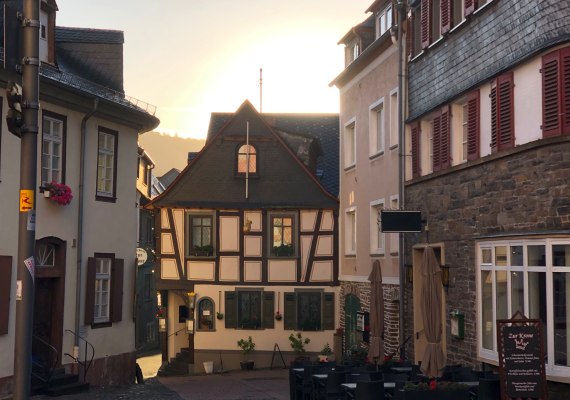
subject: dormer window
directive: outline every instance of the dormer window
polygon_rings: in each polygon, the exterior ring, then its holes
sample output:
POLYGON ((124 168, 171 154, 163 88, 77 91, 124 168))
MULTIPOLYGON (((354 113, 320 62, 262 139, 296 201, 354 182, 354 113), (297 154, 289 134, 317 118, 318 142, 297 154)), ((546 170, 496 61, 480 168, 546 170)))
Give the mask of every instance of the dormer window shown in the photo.
POLYGON ((244 144, 239 147, 237 157, 237 170, 238 174, 244 174, 248 173, 251 174, 255 174, 257 170, 257 153, 255 147, 251 145, 244 144))
POLYGON ((377 27, 378 37, 382 36, 385 32, 391 28, 392 24, 392 6, 390 5, 378 13, 377 22, 378 20, 377 27))

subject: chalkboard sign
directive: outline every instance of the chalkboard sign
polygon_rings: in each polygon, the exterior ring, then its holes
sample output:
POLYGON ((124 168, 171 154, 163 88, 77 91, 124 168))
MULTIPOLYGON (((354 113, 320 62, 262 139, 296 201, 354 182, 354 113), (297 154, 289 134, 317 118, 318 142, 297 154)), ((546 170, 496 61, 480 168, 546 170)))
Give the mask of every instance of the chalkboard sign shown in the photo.
POLYGON ((544 364, 544 352, 541 320, 517 319, 507 320, 497 320, 500 370, 502 399, 527 398, 546 399, 547 394, 544 364))

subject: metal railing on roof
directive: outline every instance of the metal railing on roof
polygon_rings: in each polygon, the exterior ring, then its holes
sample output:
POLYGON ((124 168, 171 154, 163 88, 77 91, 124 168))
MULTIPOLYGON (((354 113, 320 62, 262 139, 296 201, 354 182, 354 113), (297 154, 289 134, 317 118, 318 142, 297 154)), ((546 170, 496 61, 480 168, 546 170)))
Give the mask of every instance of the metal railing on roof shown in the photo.
POLYGON ((51 67, 46 67, 42 65, 40 68, 40 73, 43 77, 57 81, 78 89, 131 108, 141 111, 143 111, 154 116, 156 112, 156 106, 130 96, 128 96, 123 93, 85 79, 73 74, 58 70, 56 70, 51 67))

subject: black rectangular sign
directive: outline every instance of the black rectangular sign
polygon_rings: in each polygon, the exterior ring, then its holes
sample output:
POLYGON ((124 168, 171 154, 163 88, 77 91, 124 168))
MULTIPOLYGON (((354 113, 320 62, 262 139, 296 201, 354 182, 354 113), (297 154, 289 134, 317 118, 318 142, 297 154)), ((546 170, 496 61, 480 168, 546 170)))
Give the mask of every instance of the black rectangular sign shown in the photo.
POLYGON ((421 232, 422 228, 421 213, 420 211, 409 211, 387 210, 381 210, 381 232, 421 232))

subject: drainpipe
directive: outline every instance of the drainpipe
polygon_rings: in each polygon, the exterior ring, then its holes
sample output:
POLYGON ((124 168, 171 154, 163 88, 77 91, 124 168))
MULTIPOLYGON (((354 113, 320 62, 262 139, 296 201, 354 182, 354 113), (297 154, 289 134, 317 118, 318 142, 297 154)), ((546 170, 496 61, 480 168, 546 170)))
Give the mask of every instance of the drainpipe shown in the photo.
MULTIPOLYGON (((405 20, 405 14, 407 7, 405 0, 399 0, 396 5, 398 12, 397 32, 398 52, 398 97, 399 101, 398 108, 398 139, 399 143, 398 150, 399 161, 398 176, 399 189, 398 192, 399 205, 401 210, 405 210, 404 186, 405 174, 405 151, 404 108, 406 104, 405 99, 404 87, 405 83, 405 65, 404 61, 405 51, 405 45, 403 42, 403 24, 405 20)), ((399 336, 400 358, 406 359, 405 348, 405 312, 404 308, 405 294, 405 241, 404 232, 399 233, 399 283, 400 287, 399 298, 400 305, 399 310, 399 336)))
POLYGON ((76 307, 74 344, 73 355, 77 360, 79 357, 79 330, 81 322, 82 267, 83 245, 83 214, 84 204, 85 158, 86 126, 87 122, 97 110, 99 101, 96 97, 93 102, 93 107, 91 111, 83 117, 81 124, 80 159, 79 181, 78 198, 78 212, 77 245, 76 251, 77 255, 76 307))

